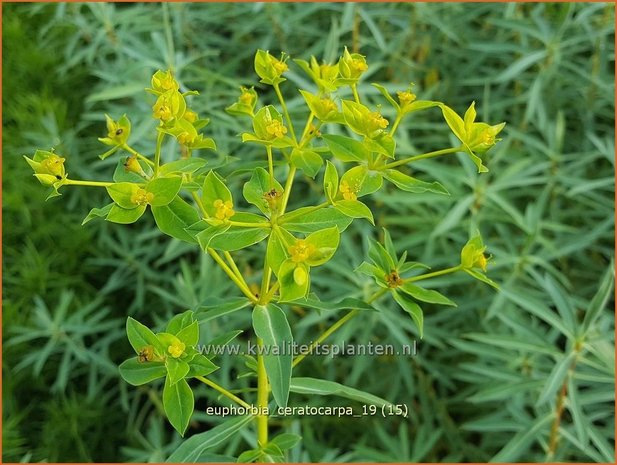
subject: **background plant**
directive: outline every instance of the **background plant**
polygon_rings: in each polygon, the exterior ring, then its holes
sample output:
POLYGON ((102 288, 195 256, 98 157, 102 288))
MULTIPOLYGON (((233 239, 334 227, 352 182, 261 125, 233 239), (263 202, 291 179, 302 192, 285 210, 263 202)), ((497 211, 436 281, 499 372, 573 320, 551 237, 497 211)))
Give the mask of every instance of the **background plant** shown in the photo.
MULTIPOLYGON (((58 152, 85 154, 72 159, 72 169, 85 177, 101 177, 110 165, 92 163, 100 147, 83 136, 106 131, 99 121, 101 110, 118 115, 141 104, 131 98, 152 71, 172 65, 184 80, 212 97, 196 109, 222 122, 209 127, 222 152, 247 159, 254 156, 239 149, 236 122, 216 111, 235 99, 239 80, 221 88, 221 75, 246 77, 252 59, 246 47, 230 48, 229 35, 239 44, 251 40, 253 33, 267 34, 253 48, 285 49, 296 56, 331 54, 355 37, 361 52, 371 58, 371 81, 416 82, 425 98, 438 95, 461 113, 476 95, 482 119, 508 121, 508 136, 492 154, 490 174, 476 177, 474 170, 427 160, 416 165, 429 178, 436 178, 452 192, 451 199, 389 193, 377 201, 376 224, 388 226, 400 251, 409 250, 423 262, 447 266, 434 258, 453 256, 469 234, 465 211, 471 211, 472 227, 480 226, 495 258, 494 277, 503 284, 499 296, 481 288, 472 289, 456 277, 436 280, 459 305, 455 312, 432 312, 425 320, 427 334, 417 358, 382 363, 327 364, 327 376, 353 386, 359 379, 366 390, 387 398, 408 397, 416 407, 409 421, 373 421, 370 433, 354 422, 327 423, 317 419, 292 420, 290 427, 305 437, 294 459, 327 460, 480 460, 497 459, 542 460, 551 448, 551 428, 560 418, 555 460, 612 460, 612 318, 601 298, 596 300, 597 319, 581 326, 590 301, 600 287, 610 296, 610 286, 598 285, 612 255, 613 125, 612 6, 558 4, 501 6, 393 5, 377 10, 368 5, 266 5, 256 21, 232 31, 219 29, 229 15, 248 15, 252 6, 201 10, 196 6, 164 7, 142 15, 145 5, 116 9, 111 6, 13 6, 15 14, 4 14, 4 31, 25 44, 18 54, 5 44, 5 75, 37 92, 5 92, 5 153, 28 153, 55 137, 58 152), (27 56, 47 56, 25 40, 24 25, 39 31, 51 50, 65 50, 68 61, 48 63, 27 56), (571 325, 588 334, 570 378, 563 362, 575 347, 571 325), (556 409, 559 390, 569 378, 576 389, 569 389, 563 411, 556 409), (288 29, 290 14, 308 18, 299 36, 288 29), (353 447, 338 450, 345 437, 361 439, 353 447), (116 69, 133 78, 133 86, 120 83, 116 69), (160 36, 148 34, 157 24, 167 25, 160 36), (223 50, 220 57, 202 56, 212 50, 223 50), (136 67, 136 61, 153 64, 149 70, 136 67), (85 104, 93 82, 100 86, 85 104), (84 126, 91 111, 94 128, 84 126), (206 27, 210 34, 190 34, 206 27), (213 72, 212 63, 226 63, 213 72), (46 78, 52 72, 65 79, 46 78), (428 248, 413 250, 428 240, 428 248)), ((60 221, 67 204, 41 203, 39 186, 16 185, 19 161, 5 156, 5 177, 5 214, 17 218, 5 232, 5 332, 12 325, 34 326, 32 295, 42 292, 50 309, 68 283, 76 292, 70 312, 93 300, 97 287, 116 318, 116 334, 96 347, 88 340, 84 349, 119 364, 128 350, 119 317, 157 302, 161 322, 179 307, 193 308, 210 295, 229 291, 212 263, 186 255, 179 244, 168 245, 145 224, 127 233, 86 230, 66 230, 80 221, 79 215, 60 221), (83 266, 76 260, 58 260, 57 252, 70 244, 86 248, 93 258, 83 266), (40 227, 28 227, 27 217, 40 227)), ((117 447, 108 446, 110 430, 99 422, 103 410, 109 425, 125 424, 125 414, 115 407, 124 389, 115 371, 96 364, 72 362, 66 390, 49 391, 57 376, 60 359, 50 359, 34 383, 30 366, 13 369, 32 346, 18 343, 5 349, 5 428, 14 458, 29 451, 37 458, 114 459, 117 447), (66 430, 84 446, 76 450, 54 435, 66 430), (22 414, 32 397, 41 399, 41 408, 22 414), (91 405, 92 421, 80 415, 79 402, 91 405)), ((130 402, 134 428, 117 436, 127 460, 163 459, 175 448, 173 437, 165 428, 147 389, 130 402)), ((399 147, 415 154, 435 147, 435 121, 429 116, 399 128, 399 147)), ((351 288, 348 270, 335 261, 328 263, 328 280, 313 280, 323 296, 351 288)), ((373 334, 382 340, 406 341, 399 328, 413 329, 410 323, 382 311, 373 334)), ((366 253, 359 241, 342 242, 338 256, 343 264, 366 253)), ((337 337, 367 339, 366 324, 352 323, 337 337)), ((69 193, 69 210, 84 211, 93 199, 69 193)), ((305 317, 307 327, 330 316, 324 314, 305 317)), ((217 453, 234 453, 243 446, 233 442, 217 453)), ((367 237, 363 227, 358 225, 357 237, 367 237)), ((288 102, 291 113, 302 100, 288 102)), ((221 368, 234 377, 232 365, 221 368)), ((240 318, 232 324, 249 326, 240 318)))

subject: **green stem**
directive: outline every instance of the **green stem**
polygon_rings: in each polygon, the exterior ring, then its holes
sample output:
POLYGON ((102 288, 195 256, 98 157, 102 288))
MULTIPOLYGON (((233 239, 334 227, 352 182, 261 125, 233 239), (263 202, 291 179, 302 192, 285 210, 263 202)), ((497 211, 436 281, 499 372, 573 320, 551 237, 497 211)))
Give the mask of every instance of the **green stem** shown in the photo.
MULTIPOLYGON (((230 254, 228 258, 233 264, 233 269, 229 267, 218 253, 213 248, 208 248, 207 252, 219 265, 229 277, 238 287, 245 296, 255 304, 258 300, 250 290, 246 282, 239 271, 230 254)), ((208 218, 209 216, 196 192, 191 192, 192 196, 204 218, 208 218)))
POLYGON ((464 146, 459 146, 459 147, 444 149, 410 157, 387 164, 381 167, 380 169, 389 169, 393 168, 412 162, 420 160, 425 159, 456 152, 463 150, 464 146))
POLYGON ((313 112, 311 112, 308 118, 304 129, 301 138, 300 142, 301 146, 303 146, 305 142, 305 138, 306 138, 312 122, 315 116, 313 112))
POLYGON ((293 183, 296 171, 296 166, 290 165, 288 176, 284 189, 283 197, 281 205, 281 216, 285 213, 293 183))
POLYGON ((106 187, 111 186, 115 183, 111 182, 88 181, 84 180, 76 180, 68 179, 68 178, 64 180, 63 184, 66 185, 87 186, 98 187, 106 187))
POLYGON ((269 173, 270 179, 270 189, 274 189, 274 173, 273 160, 272 147, 268 144, 266 147, 268 162, 269 173))
POLYGON ((258 300, 245 283, 238 278, 234 272, 225 262, 219 254, 213 248, 208 248, 207 251, 212 257, 219 265, 228 276, 237 286, 246 297, 254 303, 258 303, 258 300))
POLYGON ((403 114, 399 112, 397 115, 395 120, 390 131, 390 136, 394 136, 395 133, 399 125, 402 120, 403 114))
POLYGON ((275 91, 280 102, 283 110, 284 115, 289 127, 293 140, 297 145, 297 140, 292 121, 289 114, 285 101, 280 90, 279 84, 275 84, 274 87, 275 91))
POLYGON ((226 389, 214 382, 202 376, 196 376, 195 378, 199 380, 205 384, 211 387, 230 399, 246 409, 251 410, 251 405, 250 405, 226 389))
MULTIPOLYGON (((310 354, 314 349, 314 348, 320 344, 341 327, 360 313, 360 310, 355 309, 342 317, 331 326, 314 341, 310 344, 306 353, 298 355, 292 362, 292 367, 296 366, 310 354)), ((367 301, 368 305, 372 303, 387 292, 389 290, 384 288, 379 290, 372 295, 367 301)))
POLYGON ((153 165, 154 171, 154 176, 158 175, 158 170, 160 166, 160 160, 162 145, 165 135, 166 134, 161 131, 158 132, 156 144, 154 166, 153 165))
POLYGON ((153 167, 155 166, 154 162, 149 159, 145 156, 138 152, 127 144, 123 144, 122 148, 133 155, 142 160, 148 164, 153 167))
POLYGON ((245 280, 237 265, 229 251, 224 251, 224 255, 232 270, 236 275, 241 282, 248 288, 248 285, 245 280))
POLYGON ((462 269, 462 265, 458 265, 453 267, 417 276, 409 278, 403 279, 404 282, 414 282, 435 277, 451 273, 456 272, 462 269))
POLYGON ((257 427, 258 445, 263 448, 268 442, 268 416, 264 414, 267 410, 269 393, 268 380, 263 356, 262 354, 264 345, 262 338, 257 338, 257 375, 258 381, 257 404, 259 411, 257 418, 257 427))
POLYGON ((361 103, 360 100, 360 98, 357 89, 357 84, 355 83, 353 84, 350 85, 350 86, 352 90, 354 98, 356 102, 357 103, 361 103))
POLYGON ((251 228, 267 228, 267 229, 271 228, 271 224, 263 222, 259 223, 241 222, 233 221, 229 220, 228 223, 232 226, 251 228))
POLYGON ((288 215, 284 218, 279 219, 278 224, 283 224, 286 222, 299 216, 308 214, 330 205, 329 201, 318 205, 299 212, 295 210, 287 214, 288 215))

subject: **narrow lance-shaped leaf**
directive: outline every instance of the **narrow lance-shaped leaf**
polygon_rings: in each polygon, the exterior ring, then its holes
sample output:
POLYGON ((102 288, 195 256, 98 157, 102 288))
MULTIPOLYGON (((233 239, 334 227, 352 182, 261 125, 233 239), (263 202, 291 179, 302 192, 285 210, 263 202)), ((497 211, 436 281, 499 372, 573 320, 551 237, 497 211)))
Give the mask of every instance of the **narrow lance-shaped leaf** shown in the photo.
POLYGON ((253 327, 257 336, 263 340, 264 348, 264 362, 274 399, 281 408, 287 406, 292 368, 292 354, 290 348, 293 342, 291 330, 284 312, 277 306, 270 304, 266 306, 257 305, 253 311, 253 327))

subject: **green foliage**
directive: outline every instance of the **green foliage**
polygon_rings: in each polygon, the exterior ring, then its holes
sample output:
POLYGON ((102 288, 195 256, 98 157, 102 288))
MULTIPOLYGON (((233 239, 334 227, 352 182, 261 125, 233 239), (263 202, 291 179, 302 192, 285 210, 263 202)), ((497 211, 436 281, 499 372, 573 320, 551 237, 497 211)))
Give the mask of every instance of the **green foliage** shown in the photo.
MULTIPOLYGON (((244 452, 245 460, 336 461, 614 461, 614 347, 612 306, 614 225, 614 77, 610 59, 613 54, 614 8, 603 4, 415 5, 385 4, 143 5, 6 5, 3 17, 4 125, 4 233, 4 461, 231 461, 244 452), (287 259, 292 241, 334 226, 341 234, 333 257, 310 273, 310 294, 281 306, 298 342, 310 341, 349 310, 365 309, 325 342, 409 344, 424 325, 416 357, 308 357, 292 371, 289 404, 333 405, 340 396, 298 391, 295 381, 309 375, 315 382, 339 383, 410 407, 410 417, 362 418, 287 417, 274 424, 267 444, 256 444, 248 415, 219 435, 220 419, 194 411, 185 443, 164 419, 162 379, 133 388, 119 381, 117 367, 131 352, 122 328, 127 313, 149 324, 155 334, 179 335, 166 324, 183 309, 194 309, 203 342, 216 346, 253 337, 250 327, 250 295, 258 294, 264 255, 278 268, 287 259), (67 179, 106 179, 145 187, 154 167, 121 145, 147 155, 157 152, 151 105, 169 91, 172 117, 164 123, 158 178, 183 178, 182 193, 171 204, 143 209, 149 212, 127 228, 96 221, 123 207, 111 205, 105 189, 58 186, 64 198, 44 203, 45 194, 20 156, 42 148, 65 159, 67 179), (209 169, 218 173, 232 196, 234 215, 217 225, 202 219, 192 203, 209 169), (409 279, 458 265, 461 249, 480 230, 492 257, 486 277, 478 253, 485 244, 468 247, 461 266, 473 255, 475 266, 390 290, 381 271, 396 269, 409 279), (342 101, 355 103, 354 91, 361 97, 360 117, 379 113, 396 137, 369 137, 345 129, 342 101), (273 87, 250 87, 255 48, 271 49, 259 79, 279 80, 297 136, 314 135, 302 150, 293 150, 293 132, 273 87), (238 134, 255 130, 247 119, 269 104, 278 112, 272 134, 287 131, 280 140, 241 144, 238 134), (247 283, 245 296, 197 246, 221 251, 245 249, 233 256, 247 283), (365 197, 341 185, 346 174, 363 166, 380 187, 365 197), (351 272, 374 245, 370 219, 393 236, 359 268, 370 277, 351 272), (482 154, 485 129, 478 121, 508 122, 496 147, 482 154), (103 115, 128 115, 119 138, 105 148, 95 137, 111 138, 103 115), (171 69, 179 85, 165 90, 166 71, 153 74, 151 100, 144 104, 145 66, 151 71, 171 69), (298 170, 291 199, 283 198, 288 163, 298 170), (279 429, 303 437, 291 450, 278 443, 279 429), (419 296, 445 303, 435 289, 458 304, 457 309, 421 300, 419 296), (279 228, 237 226, 230 222, 269 224, 278 215, 279 228), (394 295, 368 304, 375 286, 394 295), (329 188, 321 189, 322 159, 330 171, 329 188), (281 48, 298 57, 321 59, 277 60, 281 48), (499 293, 470 279, 499 282, 499 293), (274 185, 264 151, 273 150, 274 185), (78 223, 93 205, 108 206, 92 210, 84 229, 78 223), (335 92, 334 108, 319 97, 335 92), (317 116, 302 132, 309 109, 317 116), (343 43, 355 45, 337 61, 343 43), (433 269, 401 257, 403 251, 433 269), (188 87, 202 90, 200 97, 186 94, 188 87), (104 162, 92 163, 106 149, 104 162)), ((217 360, 216 381, 248 401, 255 385, 255 360, 227 356, 217 360)), ((194 379, 189 384, 198 406, 231 402, 194 379)), ((192 364, 186 377, 207 376, 208 363, 192 364)), ((361 406, 365 401, 342 397, 339 405, 361 406)), ((362 118, 353 124, 366 134, 370 128, 362 118)), ((179 363, 169 368, 177 377, 186 370, 179 363)), ((187 415, 173 420, 181 430, 187 415)))

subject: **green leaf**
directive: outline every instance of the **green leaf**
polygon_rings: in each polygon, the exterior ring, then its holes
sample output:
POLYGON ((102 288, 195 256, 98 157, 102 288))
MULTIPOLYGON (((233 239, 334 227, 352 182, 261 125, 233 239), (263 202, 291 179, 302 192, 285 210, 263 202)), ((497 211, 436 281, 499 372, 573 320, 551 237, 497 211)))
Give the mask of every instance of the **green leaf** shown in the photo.
POLYGON ((269 266, 271 267, 274 273, 278 276, 278 272, 281 265, 287 258, 289 258, 288 248, 295 243, 296 238, 283 228, 277 227, 270 236, 267 247, 267 258, 269 266))
POLYGON ((194 173, 203 168, 204 168, 208 161, 202 158, 192 157, 191 158, 176 160, 165 164, 160 167, 158 172, 160 176, 164 176, 175 173, 194 173))
POLYGON ((314 232, 308 235, 305 239, 306 243, 314 247, 314 251, 309 256, 305 263, 311 266, 318 266, 323 264, 329 260, 335 253, 340 241, 340 235, 336 227, 330 228, 314 232))
POLYGON ((315 295, 311 293, 307 298, 295 300, 293 304, 301 307, 305 307, 327 311, 334 311, 348 309, 352 309, 373 311, 377 311, 374 307, 360 299, 349 297, 347 297, 337 302, 323 302, 315 295))
POLYGON ((211 243, 213 239, 229 230, 232 224, 226 223, 222 223, 217 225, 212 225, 200 232, 195 235, 195 238, 198 242, 201 248, 205 251, 209 248, 211 243))
POLYGON ((188 363, 176 358, 171 357, 167 357, 165 363, 167 371, 167 381, 170 385, 174 385, 185 377, 189 371, 189 367, 188 363))
POLYGON ((169 177, 167 178, 158 178, 151 181, 146 185, 146 190, 154 194, 154 198, 149 203, 153 206, 165 206, 172 202, 180 190, 182 183, 182 177, 169 177))
POLYGON ((497 290, 499 290, 500 289, 498 284, 492 280, 482 273, 475 270, 469 269, 465 269, 464 271, 476 279, 485 283, 491 286, 497 290))
POLYGON ((279 224, 289 231, 303 233, 305 234, 335 226, 338 228, 339 232, 343 232, 353 220, 334 208, 323 208, 315 211, 312 207, 303 207, 288 213, 279 218, 279 224))
POLYGON ((461 142, 465 142, 466 138, 465 127, 463 119, 452 109, 445 104, 441 104, 440 107, 442 111, 443 116, 446 122, 452 131, 455 135, 461 142))
POLYGON ((243 452, 239 455, 237 459, 237 463, 252 463, 258 461, 262 456, 264 452, 260 449, 252 449, 243 452))
POLYGON ((170 382, 169 376, 166 380, 163 392, 163 406, 168 419, 172 426, 183 436, 187 428, 194 409, 194 399, 192 391, 185 379, 182 379, 174 384, 170 382))
POLYGON ((360 197, 371 194, 377 191, 381 188, 383 182, 382 173, 375 171, 370 171, 364 164, 350 169, 341 178, 341 183, 346 182, 357 196, 360 197))
POLYGON ((400 189, 409 192, 418 193, 431 192, 439 194, 449 195, 449 193, 445 187, 438 182, 433 182, 431 183, 422 181, 407 175, 394 169, 383 170, 383 176, 389 181, 395 185, 400 189))
POLYGON ((306 148, 294 148, 291 153, 290 158, 290 162, 296 167, 304 172, 308 177, 314 178, 319 172, 323 164, 323 160, 320 155, 316 152, 306 148))
POLYGON ((136 208, 130 209, 126 209, 119 206, 115 204, 113 204, 105 220, 115 223, 122 224, 131 224, 137 221, 145 212, 147 207, 144 205, 137 206, 136 208))
POLYGON ((388 158, 394 158, 394 154, 396 149, 396 143, 393 137, 387 133, 383 132, 372 138, 366 138, 364 142, 368 150, 385 156, 388 158))
POLYGON ((206 376, 220 368, 213 363, 205 356, 201 354, 197 354, 189 363, 189 370, 186 375, 187 379, 188 378, 199 376, 206 376))
POLYGON ((397 111, 397 112, 400 111, 400 106, 397 101, 393 98, 385 87, 379 84, 375 83, 371 83, 372 86, 379 90, 379 91, 386 99, 397 111))
POLYGON ((125 209, 134 209, 139 207, 132 199, 136 191, 140 189, 140 188, 137 184, 125 182, 115 183, 106 187, 107 192, 117 205, 125 209))
POLYGON ((370 152, 362 142, 345 136, 335 135, 323 135, 322 138, 327 145, 333 156, 344 162, 362 162, 367 160, 370 154, 370 152))
POLYGON ((339 211, 345 215, 352 218, 362 218, 367 219, 374 226, 374 219, 371 211, 368 206, 361 202, 357 200, 339 200, 335 203, 334 207, 339 211))
POLYGON ((381 269, 388 273, 396 268, 397 256, 391 256, 383 245, 371 238, 370 242, 370 246, 368 252, 369 258, 381 269))
POLYGON ((131 317, 127 317, 126 330, 128 339, 135 352, 138 354, 147 346, 151 346, 161 355, 165 354, 165 349, 159 341, 155 334, 147 327, 131 317))
POLYGON ((191 243, 198 242, 185 229, 199 221, 199 215, 194 208, 177 195, 172 202, 164 206, 152 207, 153 216, 158 227, 163 233, 180 240, 191 243))
POLYGON ((366 392, 331 381, 306 377, 296 377, 291 379, 290 390, 295 393, 311 395, 321 395, 326 396, 333 395, 357 401, 369 405, 375 405, 379 407, 392 405, 390 402, 366 392))
POLYGON ((160 378, 166 376, 167 372, 164 362, 153 361, 149 362, 140 362, 136 356, 123 362, 119 367, 121 377, 128 383, 134 386, 139 386, 160 378))
POLYGON ((255 306, 252 317, 254 330, 256 335, 263 340, 264 346, 270 353, 264 355, 264 363, 275 401, 281 407, 286 407, 288 400, 292 367, 292 354, 290 349, 293 339, 290 327, 284 312, 277 306, 270 304, 266 306, 255 306), (278 355, 273 354, 278 347, 278 355))
POLYGON ((167 324, 165 332, 178 336, 177 335, 180 331, 190 325, 194 322, 194 314, 192 310, 188 310, 180 314, 174 316, 167 324))
POLYGON ((576 355, 573 351, 566 355, 562 355, 559 361, 554 366, 545 383, 536 403, 536 406, 540 406, 545 403, 554 401, 558 391, 564 383, 569 370, 576 355))
POLYGON ((205 178, 202 190, 202 195, 201 199, 204 208, 210 217, 214 217, 216 213, 217 209, 214 204, 217 200, 221 200, 224 202, 229 201, 233 203, 232 194, 218 174, 213 171, 209 171, 205 178))
POLYGON ((82 226, 86 224, 92 220, 96 218, 104 218, 108 215, 112 208, 115 204, 113 202, 101 208, 92 208, 88 214, 84 219, 81 224, 82 226))
POLYGON ((511 440, 489 461, 493 462, 516 462, 520 456, 527 453, 531 445, 541 438, 544 431, 553 419, 553 413, 551 412, 543 416, 538 417, 535 422, 525 427, 519 432, 513 436, 511 440))
POLYGON ((182 443, 168 458, 166 462, 173 463, 196 463, 204 452, 221 444, 226 443, 228 439, 253 420, 253 416, 248 415, 230 419, 221 424, 214 427, 205 432, 193 435, 182 443))
POLYGON ((199 341, 199 324, 197 321, 193 321, 193 322, 179 331, 176 335, 180 341, 181 341, 187 346, 195 346, 199 341))
POLYGON ((295 263, 290 259, 286 259, 281 265, 278 271, 277 277, 279 278, 280 286, 280 302, 286 302, 295 300, 306 296, 310 287, 310 270, 307 265, 300 263, 295 263))
POLYGON ((288 450, 294 447, 301 441, 302 437, 298 435, 290 433, 283 433, 278 435, 270 441, 270 444, 274 444, 279 447, 282 451, 288 450))
MULTIPOLYGON (((270 178, 269 173, 264 169, 260 167, 254 169, 250 180, 244 184, 243 191, 244 198, 250 203, 254 205, 263 213, 269 216, 272 212, 270 208, 270 205, 266 199, 266 194, 271 192, 272 188, 270 185, 270 178)), ((283 187, 275 179, 273 187, 279 196, 283 194, 283 187)))
POLYGON ((438 292, 434 290, 428 290, 414 284, 410 282, 408 282, 399 287, 401 290, 410 295, 416 299, 425 302, 432 303, 444 305, 456 306, 456 303, 452 301, 445 296, 438 292))
POLYGON ((195 316, 201 323, 212 320, 219 317, 233 313, 247 307, 251 303, 246 297, 237 297, 230 299, 224 300, 210 305, 202 306, 198 308, 195 316))
POLYGON ((333 203, 336 196, 338 192, 339 180, 338 173, 335 166, 327 159, 323 182, 323 187, 326 197, 330 203, 333 203))
POLYGON ((214 338, 206 344, 205 343, 204 347, 210 347, 210 352, 203 354, 206 358, 210 360, 214 359, 217 355, 222 355, 217 348, 227 345, 230 342, 243 332, 242 330, 229 331, 231 332, 224 333, 214 338))
POLYGON ((586 311, 582 325, 582 330, 583 334, 586 334, 603 310, 608 310, 606 305, 612 295, 612 291, 614 282, 614 265, 612 260, 606 271, 598 289, 586 311))
POLYGON ((416 325, 419 331, 420 338, 424 337, 423 336, 423 314, 422 310, 418 304, 409 298, 404 294, 396 291, 392 293, 395 300, 401 307, 404 310, 409 314, 416 325))
POLYGON ((250 246, 260 242, 270 235, 271 228, 259 228, 237 227, 232 226, 224 232, 213 237, 210 242, 210 247, 216 250, 229 251, 239 250, 250 246))

